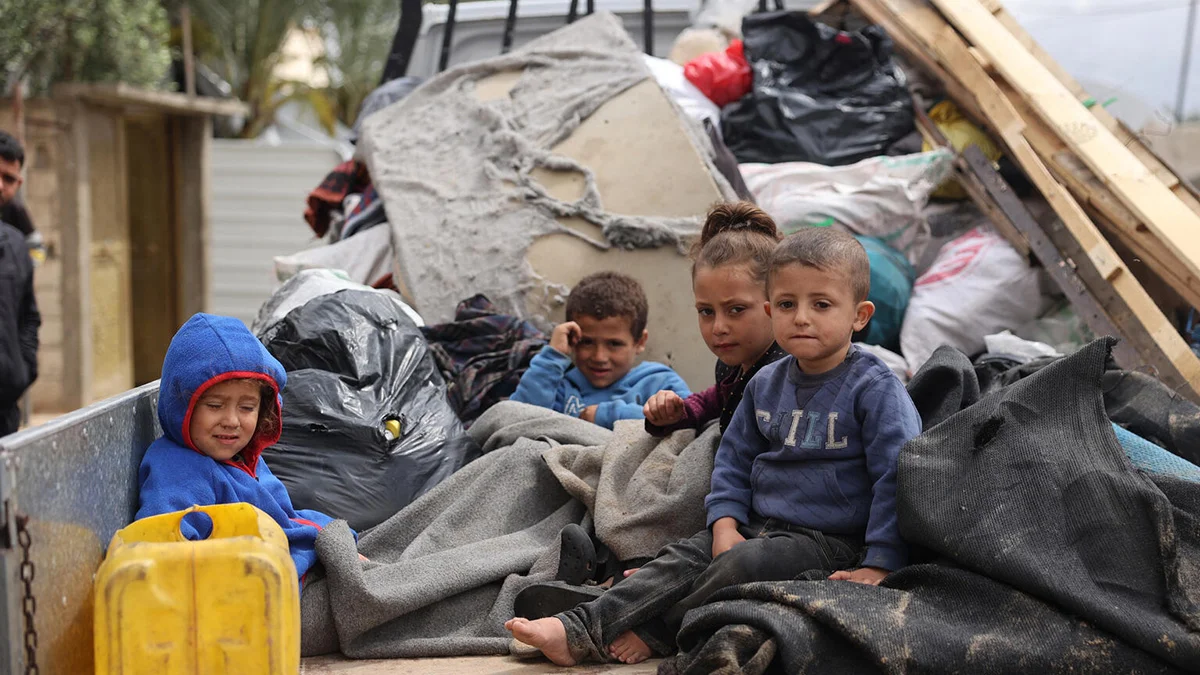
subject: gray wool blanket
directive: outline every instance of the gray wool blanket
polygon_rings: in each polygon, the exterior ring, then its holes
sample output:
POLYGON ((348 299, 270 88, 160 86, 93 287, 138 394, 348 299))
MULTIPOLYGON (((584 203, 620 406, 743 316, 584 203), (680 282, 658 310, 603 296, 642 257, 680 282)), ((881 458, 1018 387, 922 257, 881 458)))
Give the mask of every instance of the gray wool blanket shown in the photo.
POLYGON ((639 422, 619 423, 616 431, 525 404, 505 402, 491 408, 469 429, 486 453, 393 517, 361 536, 357 546, 345 522, 333 522, 317 539, 317 552, 325 570, 311 576, 302 595, 302 648, 305 656, 339 651, 354 659, 506 654, 511 641, 502 624, 512 616, 515 595, 530 584, 552 579, 558 564, 559 533, 568 523, 594 524, 598 537, 622 559, 653 555, 663 546, 704 528, 703 498, 707 494, 719 435, 715 425, 698 436, 686 430, 660 440, 646 435, 639 422), (359 561, 360 552, 371 562, 359 561))

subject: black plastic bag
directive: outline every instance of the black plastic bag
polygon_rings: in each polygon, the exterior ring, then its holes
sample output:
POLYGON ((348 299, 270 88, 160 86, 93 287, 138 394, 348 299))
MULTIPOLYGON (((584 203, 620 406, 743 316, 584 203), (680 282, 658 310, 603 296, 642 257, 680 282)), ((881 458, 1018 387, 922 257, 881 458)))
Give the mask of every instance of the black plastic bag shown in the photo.
POLYGON ((288 381, 283 394, 283 426, 280 442, 262 453, 273 473, 285 484, 295 507, 315 509, 346 521, 360 531, 380 523, 481 454, 478 445, 466 435, 447 399, 444 383, 420 331, 396 301, 377 291, 346 290, 312 299, 269 328, 259 338, 288 371, 288 381))
POLYGON ((888 147, 915 129, 912 102, 903 73, 892 60, 892 42, 885 32, 875 25, 849 34, 813 21, 803 12, 754 13, 743 20, 745 53, 753 72, 754 84, 750 93, 722 111, 722 129, 725 142, 741 163, 804 161, 830 166, 850 164, 869 157, 884 155, 888 147))

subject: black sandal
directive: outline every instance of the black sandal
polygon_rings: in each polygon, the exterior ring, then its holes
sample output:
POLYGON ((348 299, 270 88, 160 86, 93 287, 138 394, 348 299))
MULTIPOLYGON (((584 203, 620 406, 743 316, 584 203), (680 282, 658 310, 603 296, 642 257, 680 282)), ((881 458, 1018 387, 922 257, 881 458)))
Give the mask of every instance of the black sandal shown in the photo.
POLYGON ((534 620, 553 616, 573 608, 580 604, 591 601, 604 593, 604 589, 594 586, 586 586, 570 585, 560 581, 533 584, 518 593, 514 600, 514 616, 534 620))
POLYGON ((555 579, 571 585, 578 586, 593 578, 597 568, 596 550, 590 535, 580 526, 576 524, 570 524, 563 528, 561 535, 559 566, 555 579))

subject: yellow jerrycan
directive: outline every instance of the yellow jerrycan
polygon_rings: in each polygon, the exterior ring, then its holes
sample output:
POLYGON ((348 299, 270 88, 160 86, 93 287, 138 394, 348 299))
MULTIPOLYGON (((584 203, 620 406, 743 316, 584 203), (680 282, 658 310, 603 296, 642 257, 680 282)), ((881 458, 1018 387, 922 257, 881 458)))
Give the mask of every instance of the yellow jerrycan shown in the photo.
POLYGON ((186 510, 142 519, 115 533, 95 580, 94 646, 96 675, 294 675, 299 672, 300 654, 299 582, 283 530, 269 516, 248 503, 196 506, 186 510), (181 523, 190 513, 189 521, 211 519, 211 535, 203 541, 188 541, 180 532, 181 523))

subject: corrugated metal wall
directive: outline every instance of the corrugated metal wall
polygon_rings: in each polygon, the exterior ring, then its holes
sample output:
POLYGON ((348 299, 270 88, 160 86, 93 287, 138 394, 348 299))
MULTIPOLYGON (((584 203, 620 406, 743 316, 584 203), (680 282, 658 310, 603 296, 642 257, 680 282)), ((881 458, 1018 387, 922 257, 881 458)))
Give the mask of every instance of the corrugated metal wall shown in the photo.
POLYGON ((261 306, 277 286, 273 265, 274 256, 290 254, 317 243, 303 217, 306 196, 341 159, 328 147, 315 144, 301 145, 265 146, 252 141, 216 139, 212 149, 212 214, 211 218, 212 312, 236 317, 250 324, 261 306))

